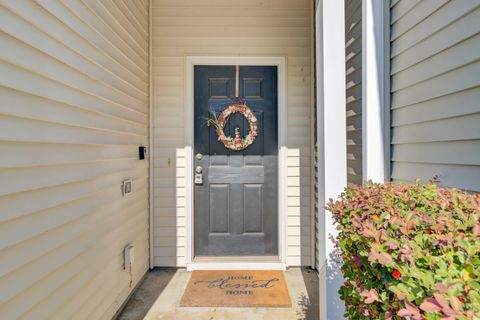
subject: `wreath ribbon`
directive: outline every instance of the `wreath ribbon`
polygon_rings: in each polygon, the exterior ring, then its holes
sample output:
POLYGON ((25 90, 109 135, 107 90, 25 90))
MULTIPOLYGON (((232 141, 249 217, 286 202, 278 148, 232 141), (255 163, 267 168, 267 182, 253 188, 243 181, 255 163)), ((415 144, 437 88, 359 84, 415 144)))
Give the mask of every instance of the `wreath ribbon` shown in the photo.
POLYGON ((253 112, 239 96, 239 65, 236 65, 235 92, 235 97, 227 108, 223 110, 221 114, 217 117, 213 111, 213 119, 208 119, 208 126, 212 123, 214 124, 219 141, 221 141, 226 148, 235 151, 240 151, 245 149, 253 143, 258 135, 258 124, 257 119, 253 112), (243 115, 247 120, 249 124, 249 133, 243 138, 240 137, 239 128, 235 128, 235 137, 227 136, 225 135, 224 130, 225 126, 231 115, 237 113, 237 112, 243 115))

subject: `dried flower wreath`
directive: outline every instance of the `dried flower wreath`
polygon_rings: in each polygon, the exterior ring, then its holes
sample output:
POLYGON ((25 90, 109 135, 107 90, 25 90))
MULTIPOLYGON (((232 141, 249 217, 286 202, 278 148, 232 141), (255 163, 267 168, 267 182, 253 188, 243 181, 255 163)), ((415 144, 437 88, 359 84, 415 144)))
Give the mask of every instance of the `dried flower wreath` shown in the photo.
POLYGON ((236 98, 227 108, 223 110, 218 117, 214 111, 211 112, 212 117, 208 119, 207 124, 209 126, 213 124, 219 138, 217 139, 228 149, 235 151, 240 151, 245 149, 254 142, 258 134, 258 126, 257 119, 251 109, 247 106, 245 102, 238 98, 236 98), (246 118, 249 124, 249 133, 243 138, 240 137, 239 132, 239 128, 235 128, 235 137, 225 135, 224 130, 225 126, 231 115, 236 113, 240 113, 246 118))

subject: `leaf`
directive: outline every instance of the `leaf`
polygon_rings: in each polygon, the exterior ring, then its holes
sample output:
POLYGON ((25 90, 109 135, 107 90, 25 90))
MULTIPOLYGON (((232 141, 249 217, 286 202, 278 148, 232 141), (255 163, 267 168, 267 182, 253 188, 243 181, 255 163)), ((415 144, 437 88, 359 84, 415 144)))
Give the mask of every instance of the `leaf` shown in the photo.
POLYGON ((411 316, 412 314, 409 310, 405 309, 401 309, 400 311, 399 309, 398 316, 404 317, 411 316))
POLYGON ((447 316, 454 316, 458 314, 458 312, 454 310, 450 307, 450 303, 441 295, 435 292, 434 297, 436 301, 442 308, 442 312, 447 316))
POLYGON ((400 284, 397 286, 393 285, 389 287, 389 290, 396 294, 399 300, 401 300, 405 299, 408 293, 399 286, 402 284, 400 284))
POLYGON ((393 263, 393 259, 392 258, 388 253, 384 252, 383 252, 379 254, 378 258, 378 262, 383 265, 387 265, 393 263))
POLYGON ((441 206, 442 210, 446 210, 450 204, 451 203, 447 200, 449 199, 444 198, 441 204, 441 206))
POLYGON ((438 304, 443 308, 448 308, 449 306, 449 304, 447 300, 441 295, 437 293, 435 293, 434 296, 435 299, 438 304))
POLYGON ((461 312, 463 309, 463 303, 456 297, 451 297, 450 302, 451 305, 453 310, 457 312, 461 312))
POLYGON ((472 280, 467 283, 474 289, 480 292, 480 283, 474 280, 472 280))
POLYGON ((472 290, 472 291, 469 292, 469 296, 471 297, 473 303, 476 299, 476 301, 480 306, 480 294, 472 290))
POLYGON ((441 293, 445 293, 449 290, 448 289, 444 284, 438 283, 440 284, 436 284, 436 286, 435 286, 438 292, 439 291, 441 293))
POLYGON ((372 289, 368 290, 364 290, 361 294, 365 299, 364 303, 365 302, 367 304, 371 304, 376 301, 380 301, 379 298, 379 296, 376 290, 375 289, 372 289))
POLYGON ((476 224, 478 225, 475 225, 472 229, 473 232, 476 237, 480 237, 480 224, 476 224))
POLYGON ((389 320, 393 319, 393 313, 390 311, 386 311, 384 315, 385 320, 389 320))
POLYGON ((393 250, 398 249, 398 246, 392 241, 390 241, 386 243, 386 246, 391 249, 393 250))
POLYGON ((415 305, 408 301, 405 301, 406 307, 407 308, 401 309, 398 313, 398 315, 402 317, 406 317, 411 316, 414 320, 420 319, 418 320, 422 319, 422 315, 420 313, 418 309, 415 305))
POLYGON ((374 262, 378 260, 379 253, 374 249, 372 247, 372 249, 369 254, 368 257, 368 261, 374 262))
POLYGON ((441 311, 442 309, 442 307, 438 304, 434 298, 427 298, 419 307, 420 309, 426 312, 434 312, 441 311))

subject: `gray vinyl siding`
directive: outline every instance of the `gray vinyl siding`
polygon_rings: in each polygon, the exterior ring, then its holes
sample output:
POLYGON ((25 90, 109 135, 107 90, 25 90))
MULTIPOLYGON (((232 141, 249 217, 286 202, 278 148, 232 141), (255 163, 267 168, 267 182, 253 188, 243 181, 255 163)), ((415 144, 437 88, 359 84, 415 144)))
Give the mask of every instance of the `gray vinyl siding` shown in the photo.
POLYGON ((148 1, 67 0, 63 1, 22 1, 0 0, 0 9, 0 214, 0 319, 111 319, 148 268, 148 161, 138 161, 138 145, 148 145, 148 1), (132 285, 129 273, 123 269, 123 249, 129 242, 135 246, 135 262, 132 273, 132 285), (133 193, 122 198, 121 183, 126 178, 133 179, 133 193))
POLYGON ((401 0, 391 2, 391 125, 392 179, 396 181, 409 181, 417 178, 428 180, 437 175, 442 185, 456 187, 473 191, 480 191, 480 21, 480 3, 476 0, 466 0, 446 1, 442 0, 422 1, 414 1, 401 0))
POLYGON ((347 137, 347 182, 362 185, 362 108, 362 19, 362 0, 346 0, 345 5, 345 37, 346 71, 346 115, 347 137))

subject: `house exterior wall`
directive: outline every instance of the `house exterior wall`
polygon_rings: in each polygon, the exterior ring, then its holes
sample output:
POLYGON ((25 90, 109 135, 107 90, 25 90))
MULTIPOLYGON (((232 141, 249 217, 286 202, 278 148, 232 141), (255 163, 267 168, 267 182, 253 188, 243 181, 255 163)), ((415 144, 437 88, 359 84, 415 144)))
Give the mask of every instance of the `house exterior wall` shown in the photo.
MULTIPOLYGON (((480 40, 480 6, 478 1, 463 0, 459 1, 394 0, 382 2, 373 0, 353 1, 317 0, 316 37, 317 95, 318 121, 318 217, 317 240, 320 289, 320 319, 344 319, 337 289, 343 283, 340 273, 327 258, 333 250, 327 235, 336 233, 328 212, 322 210, 327 198, 336 198, 343 188, 341 170, 327 170, 336 162, 348 160, 347 169, 351 168, 350 145, 346 146, 347 156, 337 153, 341 140, 332 148, 331 142, 338 138, 331 135, 341 124, 336 116, 344 97, 334 90, 342 85, 333 82, 337 72, 343 72, 339 66, 332 70, 341 50, 334 38, 345 33, 340 29, 331 18, 340 16, 338 11, 345 9, 346 60, 347 134, 351 137, 349 114, 352 110, 349 105, 357 95, 362 98, 369 89, 373 92, 377 107, 383 105, 386 112, 370 112, 374 121, 360 123, 358 127, 364 134, 360 142, 364 146, 375 140, 375 150, 379 151, 369 163, 378 163, 383 155, 387 169, 374 166, 378 171, 367 173, 365 165, 372 156, 371 152, 363 152, 362 179, 373 177, 379 182, 390 177, 388 168, 391 164, 391 177, 393 181, 410 181, 416 178, 427 180, 438 174, 442 185, 462 188, 476 192, 480 191, 480 90, 479 86, 480 40), (364 5, 360 18, 363 28, 358 49, 353 46, 355 35, 354 3, 358 6, 364 5), (363 76, 354 77, 353 58, 357 55, 363 55, 363 66, 360 60, 356 68, 363 69, 363 76), (356 95, 352 89, 356 86, 363 86, 356 95), (384 148, 378 148, 383 138, 387 139, 384 148), (337 176, 326 176, 329 171, 339 172, 337 176), (379 81, 365 81, 369 76, 379 81), (373 127, 374 134, 365 135, 373 127)), ((365 110, 372 111, 371 105, 364 98, 359 106, 363 119, 368 118, 365 110)))
POLYGON ((346 111, 347 133, 347 182, 361 185, 363 181, 362 168, 362 0, 345 0, 345 47, 346 69, 346 111))
POLYGON ((15 1, 1 0, 0 5, 0 182, 0 319, 110 319, 148 269, 148 162, 138 160, 138 145, 148 145, 148 1, 15 1), (123 249, 128 242, 135 246, 135 261, 131 277, 123 268, 123 249), (121 183, 128 178, 133 180, 133 193, 122 198, 121 183))
POLYGON ((214 56, 287 56, 287 97, 288 197, 287 201, 288 227, 287 264, 292 265, 311 265, 311 221, 312 207, 311 203, 312 103, 312 76, 311 1, 270 0, 266 1, 246 0, 211 1, 203 0, 153 0, 153 97, 154 149, 153 153, 154 215, 154 265, 159 266, 186 266, 186 200, 185 167, 186 123, 185 104, 185 56, 209 55, 214 56))
POLYGON ((473 191, 480 191, 480 23, 480 10, 478 1, 473 0, 451 1, 407 1, 401 0, 391 2, 391 86, 392 180, 397 181, 411 180, 417 178, 428 180, 437 174, 442 185, 457 187, 473 191))

